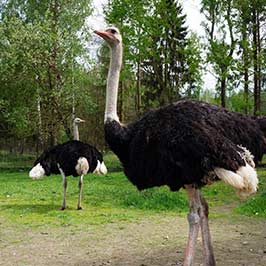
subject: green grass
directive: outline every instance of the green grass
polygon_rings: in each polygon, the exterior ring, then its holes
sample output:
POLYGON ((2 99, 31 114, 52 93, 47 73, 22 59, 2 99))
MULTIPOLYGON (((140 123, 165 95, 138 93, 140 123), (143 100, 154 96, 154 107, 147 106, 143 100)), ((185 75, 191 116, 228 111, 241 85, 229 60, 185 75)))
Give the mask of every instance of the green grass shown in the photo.
POLYGON ((187 210, 187 202, 184 192, 178 193, 172 193, 166 188, 156 188, 146 191, 140 192, 127 180, 122 172, 111 173, 105 176, 88 175, 85 177, 84 184, 82 205, 84 210, 80 211, 76 210, 78 191, 78 179, 73 177, 68 178, 67 204, 68 208, 65 212, 59 211, 62 200, 62 195, 61 176, 56 176, 44 177, 43 179, 34 181, 29 178, 26 172, 14 173, 2 173, 0 175, 0 215, 13 223, 17 223, 34 226, 46 224, 60 225, 69 224, 75 225, 80 223, 91 224, 100 224, 113 222, 117 220, 124 221, 135 220, 151 213, 167 211, 183 212, 187 210))
MULTIPOLYGON (((187 197, 184 190, 174 193, 169 191, 167 187, 154 188, 139 192, 127 179, 122 172, 114 172, 109 173, 105 176, 87 175, 84 180, 83 199, 82 201, 83 211, 76 211, 78 192, 78 178, 68 177, 67 206, 67 210, 63 211, 59 211, 62 201, 62 193, 61 176, 56 176, 44 177, 43 179, 34 181, 29 178, 27 172, 2 172, 0 174, 0 218, 14 224, 20 224, 30 226, 31 228, 41 226, 57 226, 98 225, 120 221, 135 221, 151 215, 160 213, 163 215, 185 215, 188 210, 187 197)), ((260 189, 258 193, 245 202, 241 203, 234 190, 220 181, 211 186, 203 188, 203 193, 211 208, 211 214, 213 217, 220 216, 214 210, 216 206, 225 206, 231 204, 238 205, 235 211, 235 215, 243 214, 248 215, 266 217, 266 169, 259 169, 260 183, 260 189)))
POLYGON ((244 202, 236 209, 236 213, 243 214, 251 216, 266 217, 266 169, 264 168, 259 168, 258 171, 259 181, 260 179, 258 192, 254 196, 249 198, 246 202, 244 202))

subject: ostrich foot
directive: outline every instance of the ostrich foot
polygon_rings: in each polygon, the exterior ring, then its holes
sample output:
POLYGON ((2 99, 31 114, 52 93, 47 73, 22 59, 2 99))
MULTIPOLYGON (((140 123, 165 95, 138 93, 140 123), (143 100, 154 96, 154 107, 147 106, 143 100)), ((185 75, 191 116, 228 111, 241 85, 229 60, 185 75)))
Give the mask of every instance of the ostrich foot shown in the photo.
POLYGON ((66 208, 67 207, 63 206, 62 207, 61 206, 59 210, 63 210, 62 211, 66 209, 66 208))
POLYGON ((83 207, 79 206, 78 205, 77 210, 82 210, 82 208, 83 207))

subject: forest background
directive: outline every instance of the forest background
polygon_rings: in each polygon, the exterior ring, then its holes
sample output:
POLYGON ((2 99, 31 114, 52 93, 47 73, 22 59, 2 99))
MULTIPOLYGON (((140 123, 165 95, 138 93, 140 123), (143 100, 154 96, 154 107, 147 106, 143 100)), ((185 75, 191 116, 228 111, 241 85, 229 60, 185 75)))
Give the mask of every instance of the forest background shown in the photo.
MULTIPOLYGON (((104 17, 108 25, 117 25, 123 35, 124 51, 123 66, 119 86, 119 94, 118 111, 120 119, 123 123, 133 121, 149 110, 183 99, 201 100, 219 105, 231 110, 251 115, 266 115, 266 0, 200 0, 200 9, 205 21, 198 25, 204 29, 204 35, 200 37, 187 26, 187 17, 182 7, 184 1, 168 0, 109 0, 104 8, 104 17), (206 73, 215 79, 215 88, 208 88, 205 83, 206 73)), ((87 0, 74 1, 70 0, 1 0, 0 8, 0 150, 21 154, 31 152, 39 154, 44 148, 73 138, 72 121, 75 116, 86 120, 85 124, 80 125, 80 140, 96 145, 102 152, 106 150, 103 133, 103 122, 105 102, 105 91, 109 60, 109 49, 98 39, 93 37, 89 18, 93 11, 93 4, 87 0)))

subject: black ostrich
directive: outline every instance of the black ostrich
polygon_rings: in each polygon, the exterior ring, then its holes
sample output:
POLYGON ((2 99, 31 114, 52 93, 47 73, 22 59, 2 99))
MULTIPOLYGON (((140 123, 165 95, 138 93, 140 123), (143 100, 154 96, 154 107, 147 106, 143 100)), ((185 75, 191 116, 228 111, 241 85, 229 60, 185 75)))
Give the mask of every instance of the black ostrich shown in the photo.
POLYGON ((77 208, 78 210, 82 209, 81 204, 83 177, 88 173, 106 174, 107 170, 103 160, 103 156, 95 147, 77 140, 73 140, 62 144, 57 145, 43 152, 39 158, 34 162, 34 167, 29 171, 29 176, 34 179, 39 179, 45 175, 49 176, 51 174, 62 174, 64 192, 63 199, 63 203, 61 209, 63 211, 66 207, 66 202, 67 176, 79 176, 79 195, 77 208))
POLYGON ((251 144, 244 148, 243 146, 248 143, 251 137, 255 135, 260 143, 261 134, 250 120, 246 121, 243 116, 206 103, 191 101, 181 101, 147 113, 141 119, 126 126, 120 123, 117 114, 117 96, 120 71, 122 60, 122 38, 117 28, 111 27, 104 31, 94 31, 109 44, 111 52, 111 59, 107 82, 106 106, 104 122, 105 138, 110 147, 119 158, 123 165, 125 174, 134 185, 140 190, 156 186, 167 185, 172 191, 176 191, 183 187, 187 190, 190 208, 188 216, 189 226, 189 237, 186 248, 184 264, 186 266, 193 264, 196 239, 200 228, 201 228, 205 265, 214 266, 215 262, 208 224, 208 205, 200 193, 200 187, 218 180, 222 180, 236 188, 243 195, 249 195, 256 192, 258 181, 253 158, 248 148, 255 146, 254 150, 260 147, 256 144, 251 144))
MULTIPOLYGON (((266 138, 266 117, 265 115, 261 115, 259 116, 251 116, 251 117, 258 125, 260 129, 263 133, 266 138)), ((265 152, 266 154, 266 151, 265 152)))

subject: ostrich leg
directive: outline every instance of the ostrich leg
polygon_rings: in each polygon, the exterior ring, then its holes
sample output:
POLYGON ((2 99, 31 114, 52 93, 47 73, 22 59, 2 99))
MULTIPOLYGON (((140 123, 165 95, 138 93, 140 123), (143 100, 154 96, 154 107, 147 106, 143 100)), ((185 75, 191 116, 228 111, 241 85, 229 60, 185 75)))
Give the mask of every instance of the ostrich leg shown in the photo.
POLYGON ((216 265, 214 256, 213 249, 211 242, 211 238, 210 233, 208 222, 208 213, 209 213, 208 209, 208 205, 206 201, 201 194, 199 194, 200 196, 201 205, 200 212, 200 223, 202 238, 203 250, 203 254, 205 261, 205 262, 204 266, 214 266, 216 265))
POLYGON ((59 167, 59 170, 62 176, 63 189, 64 191, 63 196, 63 200, 62 207, 59 209, 64 210, 65 210, 66 206, 66 197, 67 183, 67 179, 62 169, 59 167))
POLYGON ((79 193, 78 204, 77 209, 80 210, 82 209, 81 204, 82 192, 83 178, 84 175, 81 175, 79 181, 79 193))
POLYGON ((199 231, 200 221, 199 211, 201 203, 200 200, 200 194, 199 189, 196 188, 192 185, 187 185, 186 188, 188 194, 190 209, 190 211, 187 217, 188 217, 189 227, 189 236, 187 244, 185 253, 184 266, 192 266, 195 252, 195 247, 198 234, 199 231))

